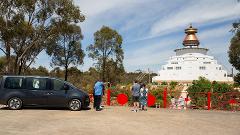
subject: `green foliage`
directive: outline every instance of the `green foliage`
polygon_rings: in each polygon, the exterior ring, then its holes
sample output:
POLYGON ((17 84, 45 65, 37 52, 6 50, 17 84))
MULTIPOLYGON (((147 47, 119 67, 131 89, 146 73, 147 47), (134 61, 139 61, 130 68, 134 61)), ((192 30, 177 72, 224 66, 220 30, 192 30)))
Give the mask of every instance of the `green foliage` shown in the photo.
POLYGON ((190 98, 191 98, 191 104, 195 105, 199 107, 203 107, 203 109, 206 104, 207 99, 207 95, 206 92, 210 92, 211 90, 211 82, 205 78, 203 77, 199 77, 199 80, 194 80, 192 83, 192 84, 187 90, 188 93, 190 98), (199 93, 202 92, 204 93, 199 93))
POLYGON ((193 81, 191 86, 187 89, 187 92, 191 93, 198 92, 210 92, 211 88, 211 82, 205 78, 203 77, 199 77, 199 80, 195 80, 193 81))
POLYGON ((240 32, 239 30, 231 40, 231 44, 229 48, 228 55, 229 53, 229 61, 236 69, 240 71, 240 32))
POLYGON ((212 86, 213 92, 222 93, 233 91, 231 90, 233 89, 231 85, 225 83, 221 83, 215 82, 217 83, 213 83, 212 86))
POLYGON ((32 75, 45 76, 49 76, 49 72, 45 67, 41 66, 37 67, 39 68, 32 68, 27 70, 26 75, 32 75))
POLYGON ((54 68, 54 69, 50 71, 50 76, 53 77, 62 78, 64 75, 63 71, 58 67, 54 68))
POLYGON ((224 93, 228 92, 233 91, 233 89, 232 85, 231 85, 224 83, 215 82, 215 81, 211 83, 210 81, 205 78, 201 77, 200 76, 199 80, 194 80, 192 84, 187 90, 188 93, 190 98, 191 98, 191 104, 193 104, 199 107, 203 107, 204 108, 207 104, 207 92, 211 92, 212 94, 211 98, 212 104, 212 106, 217 106, 219 103, 219 96, 223 94, 224 93))
POLYGON ((165 86, 156 86, 158 87, 150 88, 149 89, 149 93, 153 95, 153 97, 154 95, 156 99, 156 103, 159 103, 161 107, 162 105, 163 107, 163 93, 165 86))
MULTIPOLYGON (((233 32, 237 32, 240 31, 240 20, 236 21, 236 22, 232 24, 233 29, 232 30, 233 32)), ((238 0, 238 1, 239 1, 240 0, 238 0)))
POLYGON ((168 85, 168 83, 164 81, 164 82, 161 83, 161 85, 168 85))
POLYGON ((34 61, 39 53, 43 51, 49 44, 53 39, 57 37, 58 31, 56 30, 56 26, 59 22, 63 22, 67 24, 72 24, 84 21, 84 17, 81 13, 78 7, 74 5, 72 0, 9 0, 5 0, 0 2, 0 36, 1 50, 6 56, 7 61, 6 65, 8 70, 6 72, 10 73, 12 72, 15 74, 21 74, 22 69, 27 70, 34 61), (14 56, 13 65, 11 63, 11 56, 14 56), (13 67, 13 71, 10 71, 10 67, 13 67))
POLYGON ((154 82, 151 84, 155 85, 159 85, 159 83, 158 82, 154 82))
POLYGON ((65 69, 65 81, 67 80, 68 76, 68 66, 69 68, 70 64, 76 66, 74 65, 79 65, 83 64, 83 59, 85 55, 82 49, 81 48, 80 40, 82 39, 82 36, 80 27, 74 24, 68 24, 65 22, 60 22, 56 24, 55 28, 58 33, 57 37, 52 41, 48 43, 51 44, 47 47, 47 51, 48 55, 52 56, 52 63, 50 63, 54 66, 58 66, 66 68, 65 69))
POLYGON ((112 96, 113 97, 117 97, 118 94, 126 94, 127 95, 129 100, 131 100, 132 96, 131 98, 131 91, 125 88, 115 88, 117 89, 112 89, 111 97, 112 96))
MULTIPOLYGON (((228 53, 229 55, 229 61, 232 65, 236 69, 240 72, 240 22, 235 22, 237 23, 233 23, 233 27, 235 34, 231 40, 231 42, 228 53)), ((235 76, 234 80, 236 84, 240 84, 240 80, 239 73, 235 76)))
POLYGON ((173 90, 175 89, 178 84, 178 82, 172 81, 170 83, 170 89, 173 90))
MULTIPOLYGON (((92 44, 87 47, 87 51, 89 52, 89 57, 95 60, 97 60, 96 67, 99 71, 101 74, 101 79, 104 81, 112 81, 109 79, 111 78, 107 76, 107 70, 111 70, 108 68, 112 68, 114 69, 110 71, 114 71, 118 70, 120 72, 124 71, 122 62, 124 57, 123 54, 122 43, 122 39, 121 35, 119 35, 117 31, 105 26, 103 26, 100 30, 94 33, 94 44, 92 44)), ((120 74, 116 74, 117 72, 111 72, 111 74, 115 74, 115 76, 118 76, 120 74)))
POLYGON ((107 62, 106 66, 107 64, 106 69, 106 73, 107 81, 112 83, 114 84, 122 82, 120 81, 123 80, 123 77, 125 73, 125 72, 124 68, 123 63, 118 63, 112 59, 105 61, 107 62))
POLYGON ((240 73, 238 73, 238 74, 234 76, 235 85, 238 86, 240 86, 240 73))

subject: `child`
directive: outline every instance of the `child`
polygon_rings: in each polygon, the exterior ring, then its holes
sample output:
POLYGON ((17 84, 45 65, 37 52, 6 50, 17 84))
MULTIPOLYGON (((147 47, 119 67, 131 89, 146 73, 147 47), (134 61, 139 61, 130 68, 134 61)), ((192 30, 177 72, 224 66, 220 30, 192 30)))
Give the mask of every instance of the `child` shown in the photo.
POLYGON ((175 105, 176 107, 175 103, 175 99, 173 95, 171 98, 171 105, 170 109, 175 109, 175 105))
POLYGON ((175 99, 175 109, 178 109, 179 103, 178 99, 176 97, 175 99))
POLYGON ((184 98, 181 96, 180 95, 179 101, 180 109, 184 109, 184 98))
POLYGON ((142 84, 142 88, 140 90, 140 97, 141 109, 146 111, 147 109, 146 110, 147 102, 147 96, 148 90, 145 85, 146 84, 142 84))

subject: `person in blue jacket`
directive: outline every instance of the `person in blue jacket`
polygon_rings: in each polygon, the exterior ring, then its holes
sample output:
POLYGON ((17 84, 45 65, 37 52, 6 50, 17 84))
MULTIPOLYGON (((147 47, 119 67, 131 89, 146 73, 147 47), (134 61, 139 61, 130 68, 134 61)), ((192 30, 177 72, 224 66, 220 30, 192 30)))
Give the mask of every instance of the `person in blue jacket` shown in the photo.
POLYGON ((99 81, 96 82, 94 86, 94 93, 93 91, 94 99, 94 107, 96 110, 97 111, 101 111, 100 104, 101 106, 101 100, 103 99, 101 99, 104 94, 104 83, 99 80, 99 81))

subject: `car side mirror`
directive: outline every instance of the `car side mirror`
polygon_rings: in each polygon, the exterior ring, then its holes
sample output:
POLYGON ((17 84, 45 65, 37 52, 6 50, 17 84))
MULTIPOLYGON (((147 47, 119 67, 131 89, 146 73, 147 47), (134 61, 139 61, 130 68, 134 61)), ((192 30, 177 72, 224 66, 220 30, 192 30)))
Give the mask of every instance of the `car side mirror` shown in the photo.
POLYGON ((69 86, 65 84, 64 86, 64 90, 69 90, 69 86))

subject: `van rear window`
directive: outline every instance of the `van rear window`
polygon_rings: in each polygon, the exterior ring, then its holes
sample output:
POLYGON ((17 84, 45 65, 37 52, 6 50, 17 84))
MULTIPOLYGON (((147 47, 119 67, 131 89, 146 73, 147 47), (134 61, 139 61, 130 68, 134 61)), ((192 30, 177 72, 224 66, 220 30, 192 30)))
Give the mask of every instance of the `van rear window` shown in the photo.
POLYGON ((22 89, 23 87, 23 78, 17 77, 7 77, 5 81, 4 88, 9 89, 22 89))

